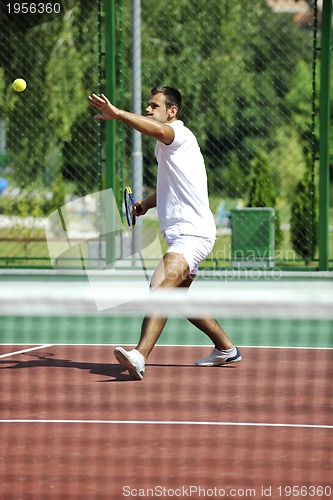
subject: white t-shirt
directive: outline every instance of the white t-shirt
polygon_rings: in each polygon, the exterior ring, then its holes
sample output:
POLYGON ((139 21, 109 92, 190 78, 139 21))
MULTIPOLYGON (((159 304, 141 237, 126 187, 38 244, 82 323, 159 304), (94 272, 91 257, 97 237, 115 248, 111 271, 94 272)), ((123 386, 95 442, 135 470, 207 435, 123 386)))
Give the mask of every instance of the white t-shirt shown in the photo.
POLYGON ((216 229, 213 215, 209 207, 207 176, 203 157, 194 134, 179 119, 169 124, 174 129, 175 135, 174 140, 169 146, 157 141, 155 153, 158 162, 157 185, 157 210, 162 233, 171 231, 181 234, 215 238, 216 234, 216 229))

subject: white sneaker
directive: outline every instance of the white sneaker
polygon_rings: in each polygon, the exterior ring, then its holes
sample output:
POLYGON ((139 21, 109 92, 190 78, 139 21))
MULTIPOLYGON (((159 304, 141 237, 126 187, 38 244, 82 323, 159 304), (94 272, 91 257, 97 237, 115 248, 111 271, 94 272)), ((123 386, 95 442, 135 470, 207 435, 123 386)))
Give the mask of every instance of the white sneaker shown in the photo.
POLYGON ((121 347, 117 347, 114 352, 116 358, 119 363, 127 367, 130 377, 137 380, 142 380, 144 376, 145 366, 144 358, 138 350, 134 349, 130 351, 127 351, 121 347))
POLYGON ((196 361, 195 364, 197 366, 211 367, 212 366, 219 366, 230 363, 241 361, 242 358, 239 350, 235 345, 234 348, 229 352, 219 350, 215 348, 211 353, 211 354, 201 360, 196 361))

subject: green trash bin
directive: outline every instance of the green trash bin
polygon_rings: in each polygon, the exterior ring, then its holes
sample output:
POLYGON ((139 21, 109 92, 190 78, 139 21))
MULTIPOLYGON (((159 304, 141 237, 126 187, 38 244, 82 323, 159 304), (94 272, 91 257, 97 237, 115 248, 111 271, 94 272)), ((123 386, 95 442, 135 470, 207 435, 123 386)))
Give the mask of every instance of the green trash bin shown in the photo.
POLYGON ((275 217, 274 208, 248 208, 231 210, 232 240, 231 250, 233 267, 274 267, 275 239, 275 217))

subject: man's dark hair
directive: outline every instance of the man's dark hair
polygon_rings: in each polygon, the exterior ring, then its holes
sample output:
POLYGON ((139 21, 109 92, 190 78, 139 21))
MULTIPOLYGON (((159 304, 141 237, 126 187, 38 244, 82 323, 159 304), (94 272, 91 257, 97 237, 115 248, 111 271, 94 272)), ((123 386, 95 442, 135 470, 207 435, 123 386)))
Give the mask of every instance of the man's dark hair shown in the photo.
POLYGON ((159 93, 165 95, 166 99, 166 108, 168 109, 173 105, 177 107, 178 109, 176 116, 177 119, 179 119, 181 115, 182 102, 182 98, 180 92, 175 88, 168 86, 163 86, 159 87, 156 87, 151 90, 151 95, 155 95, 159 93))

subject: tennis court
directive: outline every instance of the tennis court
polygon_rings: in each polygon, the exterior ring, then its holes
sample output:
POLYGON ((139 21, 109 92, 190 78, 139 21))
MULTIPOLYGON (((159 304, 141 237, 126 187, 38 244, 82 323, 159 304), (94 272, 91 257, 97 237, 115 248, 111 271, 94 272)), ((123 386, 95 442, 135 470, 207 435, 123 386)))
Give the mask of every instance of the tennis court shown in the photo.
POLYGON ((2 276, 0 365, 2 384, 1 426, 2 454, 0 469, 1 498, 95 498, 176 497, 291 498, 299 490, 305 498, 333 497, 332 471, 332 384, 333 372, 332 281, 328 274, 318 280, 311 277, 248 280, 244 278, 198 280, 194 303, 201 294, 203 304, 207 303, 207 288, 212 289, 217 298, 210 305, 215 314, 220 292, 226 296, 218 318, 234 342, 241 347, 243 361, 238 364, 215 368, 197 368, 194 361, 208 354, 211 348, 207 339, 183 318, 172 315, 157 346, 149 358, 144 381, 131 381, 125 370, 113 357, 113 345, 133 345, 138 337, 142 315, 126 307, 121 314, 108 311, 92 312, 80 296, 83 310, 68 305, 87 284, 82 276, 40 275, 13 275, 9 273, 2 276), (279 302, 280 309, 272 305, 279 302))

